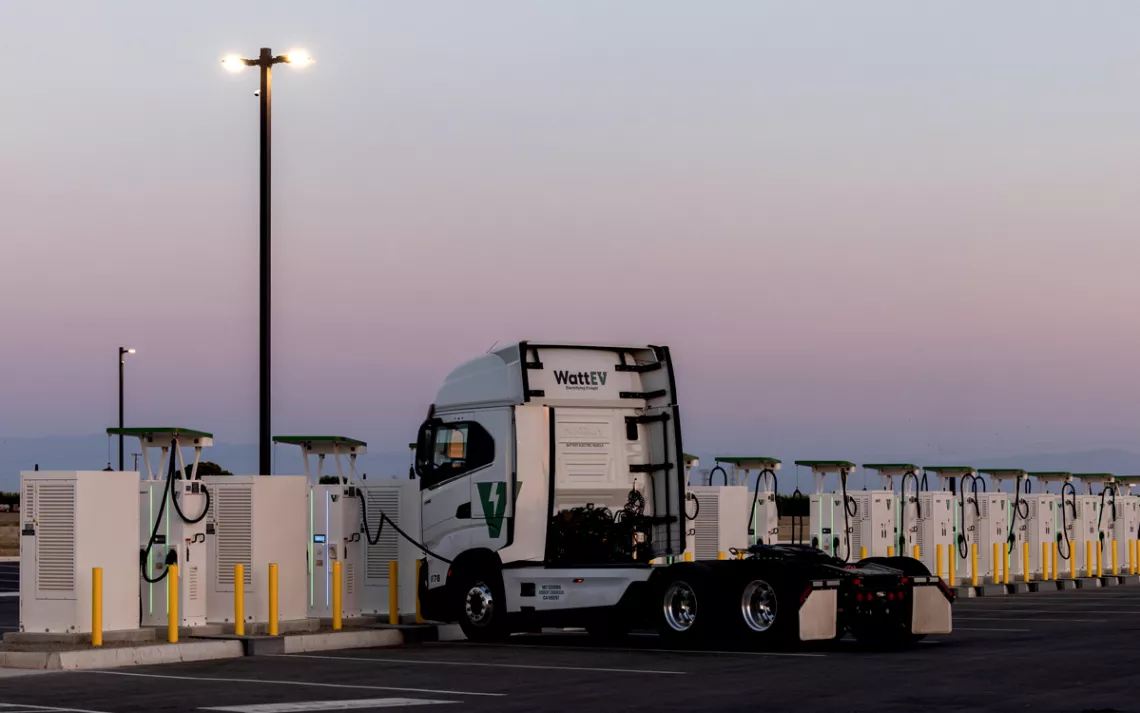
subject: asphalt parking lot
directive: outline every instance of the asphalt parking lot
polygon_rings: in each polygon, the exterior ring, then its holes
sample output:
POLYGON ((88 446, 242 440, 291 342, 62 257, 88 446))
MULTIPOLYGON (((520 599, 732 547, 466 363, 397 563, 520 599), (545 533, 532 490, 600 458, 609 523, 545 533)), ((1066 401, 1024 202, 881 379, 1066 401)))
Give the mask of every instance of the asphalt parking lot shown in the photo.
POLYGON ((95 712, 230 710, 235 711, 366 710, 443 705, 455 710, 485 711, 680 710, 841 710, 874 711, 956 710, 1119 711, 1140 710, 1136 673, 1140 620, 1140 587, 960 600, 955 606, 955 633, 945 637, 931 637, 910 651, 872 654, 847 641, 817 649, 786 652, 662 651, 655 637, 636 637, 623 647, 598 647, 578 634, 519 636, 506 645, 476 645, 464 642, 426 644, 396 649, 355 650, 89 672, 41 673, 0 679, 0 713, 63 710, 95 712))

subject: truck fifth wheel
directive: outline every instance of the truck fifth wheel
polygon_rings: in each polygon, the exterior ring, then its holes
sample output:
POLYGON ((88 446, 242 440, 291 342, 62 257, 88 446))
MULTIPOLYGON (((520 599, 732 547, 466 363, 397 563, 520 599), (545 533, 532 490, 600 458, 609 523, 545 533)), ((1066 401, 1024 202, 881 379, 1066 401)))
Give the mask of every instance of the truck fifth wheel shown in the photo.
POLYGON ((592 635, 611 638, 635 629, 653 628, 671 645, 695 644, 705 639, 743 639, 751 643, 831 639, 849 627, 851 616, 908 640, 915 635, 950 632, 951 595, 938 577, 916 575, 885 563, 848 564, 807 546, 755 544, 738 560, 686 562, 686 483, 674 370, 668 347, 556 345, 521 342, 487 353, 458 367, 445 380, 418 433, 415 461, 421 492, 422 544, 426 552, 418 583, 425 619, 458 622, 469 640, 492 641, 543 626, 584 626, 592 635))

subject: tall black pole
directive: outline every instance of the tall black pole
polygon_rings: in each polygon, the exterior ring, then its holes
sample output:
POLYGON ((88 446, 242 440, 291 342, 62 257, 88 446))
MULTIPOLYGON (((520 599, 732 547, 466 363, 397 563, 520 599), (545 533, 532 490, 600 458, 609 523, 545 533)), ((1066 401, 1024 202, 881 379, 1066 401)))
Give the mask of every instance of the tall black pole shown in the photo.
POLYGON ((270 317, 271 213, 271 73, 272 55, 269 48, 261 48, 259 62, 261 76, 260 97, 260 368, 259 383, 260 387, 259 474, 270 475, 271 461, 270 400, 270 317))
MULTIPOLYGON (((119 429, 124 428, 124 366, 126 350, 120 347, 118 356, 119 364, 119 429)), ((121 432, 118 437, 119 453, 119 470, 122 471, 124 464, 124 455, 123 436, 121 432)))

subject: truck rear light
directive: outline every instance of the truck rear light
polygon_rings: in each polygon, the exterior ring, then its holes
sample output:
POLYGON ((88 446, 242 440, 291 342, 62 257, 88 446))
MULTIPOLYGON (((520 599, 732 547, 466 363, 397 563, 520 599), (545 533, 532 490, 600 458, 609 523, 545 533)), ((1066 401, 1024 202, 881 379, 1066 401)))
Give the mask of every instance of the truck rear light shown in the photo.
POLYGON ((813 587, 810 583, 804 590, 800 596, 799 600, 799 604, 802 605, 806 600, 810 594, 813 588, 813 587))

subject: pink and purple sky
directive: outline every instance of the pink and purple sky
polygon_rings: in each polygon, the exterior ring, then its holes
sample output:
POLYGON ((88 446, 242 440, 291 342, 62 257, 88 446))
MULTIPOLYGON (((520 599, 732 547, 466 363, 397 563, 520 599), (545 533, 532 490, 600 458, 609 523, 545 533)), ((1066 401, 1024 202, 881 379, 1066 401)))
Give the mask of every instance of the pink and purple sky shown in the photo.
POLYGON ((1129 2, 726 1, 431 2, 84 3, 8 0, 0 4, 0 247, 0 437, 98 434, 116 418, 116 349, 121 343, 140 350, 128 363, 129 422, 204 427, 230 443, 253 443, 257 424, 257 76, 222 71, 225 54, 306 47, 317 62, 304 70, 280 66, 274 76, 275 432, 339 432, 402 451, 448 369, 500 339, 668 343, 675 351, 688 450, 821 458, 863 452, 1003 454, 1133 446, 1140 423, 1135 309, 1140 301, 1140 4, 1129 2))

